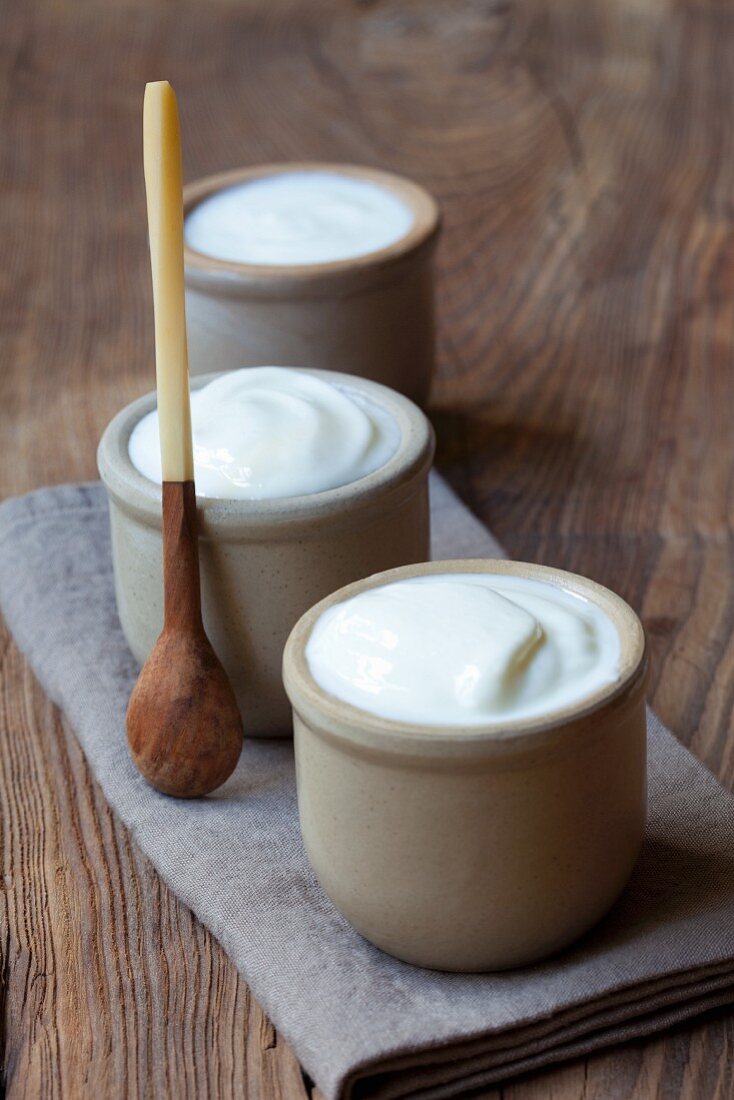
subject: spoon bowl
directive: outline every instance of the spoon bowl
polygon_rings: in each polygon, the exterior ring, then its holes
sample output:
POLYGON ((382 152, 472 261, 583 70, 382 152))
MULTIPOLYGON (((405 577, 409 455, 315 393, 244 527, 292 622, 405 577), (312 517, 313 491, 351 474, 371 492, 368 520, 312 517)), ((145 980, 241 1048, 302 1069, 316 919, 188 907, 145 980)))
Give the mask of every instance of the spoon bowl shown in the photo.
POLYGON ((129 703, 127 715, 127 737, 133 761, 146 779, 162 793, 179 797, 198 797, 210 793, 224 783, 236 766, 243 743, 243 728, 233 691, 225 672, 203 630, 165 628, 142 671, 129 703))

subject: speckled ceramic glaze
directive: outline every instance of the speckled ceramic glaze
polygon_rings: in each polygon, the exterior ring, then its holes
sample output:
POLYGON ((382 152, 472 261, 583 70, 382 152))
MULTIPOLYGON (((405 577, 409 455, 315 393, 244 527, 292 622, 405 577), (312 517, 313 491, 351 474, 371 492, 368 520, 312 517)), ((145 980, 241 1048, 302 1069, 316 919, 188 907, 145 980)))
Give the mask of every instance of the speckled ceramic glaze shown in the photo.
POLYGON ((289 638, 284 657, 284 681, 293 706, 300 820, 307 854, 326 893, 355 928, 382 949, 408 962, 436 969, 478 971, 518 967, 558 951, 594 924, 611 906, 628 879, 642 841, 646 812, 646 734, 644 694, 647 669, 645 634, 636 615, 621 598, 589 580, 559 570, 513 562, 476 560, 431 563, 398 569, 360 581, 326 598, 300 620, 289 638), (621 679, 585 700, 544 720, 533 719, 471 728, 414 726, 381 718, 336 699, 315 684, 303 653, 313 625, 326 608, 369 588, 414 575, 476 572, 519 575, 553 583, 593 601, 609 615, 621 639, 621 679))
MULTIPOLYGON (((362 379, 312 372, 358 391, 387 410, 400 426, 400 443, 394 456, 376 471, 348 485, 311 495, 260 501, 198 499, 203 613, 206 630, 235 687, 248 736, 291 736, 291 712, 281 681, 282 651, 290 629, 307 608, 341 585, 384 568, 422 560, 428 555, 429 523, 427 478, 434 447, 432 430, 424 415, 409 400, 380 385, 362 379)), ((129 459, 128 441, 136 422, 156 405, 151 393, 128 406, 107 427, 98 450, 98 466, 109 497, 116 599, 122 628, 136 659, 144 662, 162 627, 161 487, 139 473, 129 459)), ((217 376, 212 375, 194 380, 193 389, 217 376)))
POLYGON ((225 370, 260 364, 328 369, 358 375, 384 383, 422 403, 427 397, 434 366, 434 304, 432 259, 441 224, 436 202, 421 186, 391 173, 350 165, 303 163, 261 166, 222 173, 190 184, 184 190, 185 215, 214 192, 234 184, 286 172, 329 171, 368 180, 388 189, 408 204, 414 213, 414 225, 404 237, 378 251, 335 262, 285 266, 242 263, 217 259, 185 246, 186 309, 191 373, 209 372, 213 363, 225 370))

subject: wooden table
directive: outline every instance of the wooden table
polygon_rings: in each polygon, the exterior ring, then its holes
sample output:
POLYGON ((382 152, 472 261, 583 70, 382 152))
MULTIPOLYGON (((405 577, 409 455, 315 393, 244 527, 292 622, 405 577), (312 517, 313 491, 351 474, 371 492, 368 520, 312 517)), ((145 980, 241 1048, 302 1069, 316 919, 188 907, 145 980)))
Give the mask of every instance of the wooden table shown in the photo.
MULTIPOLYGON (((0 41, 0 176, 3 259, 0 281, 0 496, 48 483, 95 478, 95 445, 107 420, 127 401, 153 386, 152 329, 141 158, 140 111, 145 80, 169 77, 181 97, 187 178, 247 162, 312 158, 374 163, 414 176, 441 197, 446 230, 439 253, 440 371, 432 400, 445 470, 514 556, 580 570, 622 592, 643 614, 654 650, 652 702, 665 721, 726 784, 734 785, 734 540, 732 532, 734 369, 734 9, 725 4, 658 0, 433 0, 348 3, 344 0, 178 0, 5 0, 0 41)), ((0 762, 4 887, 2 913, 4 1071, 8 1097, 304 1097, 311 1091, 287 1045, 272 1029, 218 944, 165 888, 107 807, 64 720, 44 699, 13 643, 4 633, 0 762)), ((720 1013, 668 1034, 534 1075, 483 1095, 510 1098, 727 1098, 733 1091, 734 1015, 720 1013)))

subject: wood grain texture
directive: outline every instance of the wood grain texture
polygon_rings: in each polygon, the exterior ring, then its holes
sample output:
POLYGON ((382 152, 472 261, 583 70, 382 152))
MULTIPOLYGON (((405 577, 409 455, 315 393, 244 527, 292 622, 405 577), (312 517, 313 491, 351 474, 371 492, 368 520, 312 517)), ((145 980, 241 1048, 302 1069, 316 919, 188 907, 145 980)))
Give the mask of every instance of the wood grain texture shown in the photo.
MULTIPOLYGON (((617 589, 641 610, 652 640, 654 707, 725 784, 734 785, 734 538, 732 531, 734 356, 734 8, 711 0, 372 0, 208 0, 120 0, 5 0, 0 38, 0 229, 4 246, 0 282, 0 496, 47 483, 94 477, 96 439, 119 406, 153 386, 153 341, 139 126, 144 81, 168 77, 180 96, 187 179, 246 163, 283 159, 350 159, 407 173, 433 190, 443 202, 446 229, 439 253, 440 371, 433 402, 445 469, 514 556, 575 569, 617 589)), ((7 1096, 303 1097, 308 1092, 288 1047, 272 1032, 219 947, 166 890, 107 809, 67 728, 39 693, 11 641, 2 639, 3 1042, 7 1096)), ((727 1099, 734 1092, 734 1017, 721 1013, 667 1035, 606 1052, 482 1094, 507 1100, 727 1099)))

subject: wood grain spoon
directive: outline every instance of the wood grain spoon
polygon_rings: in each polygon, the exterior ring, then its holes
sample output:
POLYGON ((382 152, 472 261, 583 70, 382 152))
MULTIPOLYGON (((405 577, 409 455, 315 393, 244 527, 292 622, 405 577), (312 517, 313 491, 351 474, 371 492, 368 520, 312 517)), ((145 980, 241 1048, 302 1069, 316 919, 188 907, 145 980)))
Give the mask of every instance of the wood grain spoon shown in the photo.
POLYGON ((202 620, 184 297, 182 167, 179 120, 175 95, 168 81, 147 84, 143 112, 144 158, 155 320, 156 371, 163 482, 162 488, 164 597, 164 628, 141 672, 128 704, 127 735, 133 761, 147 780, 161 792, 178 797, 199 797, 219 787, 235 769, 243 743, 242 723, 232 687, 206 635, 202 620))

